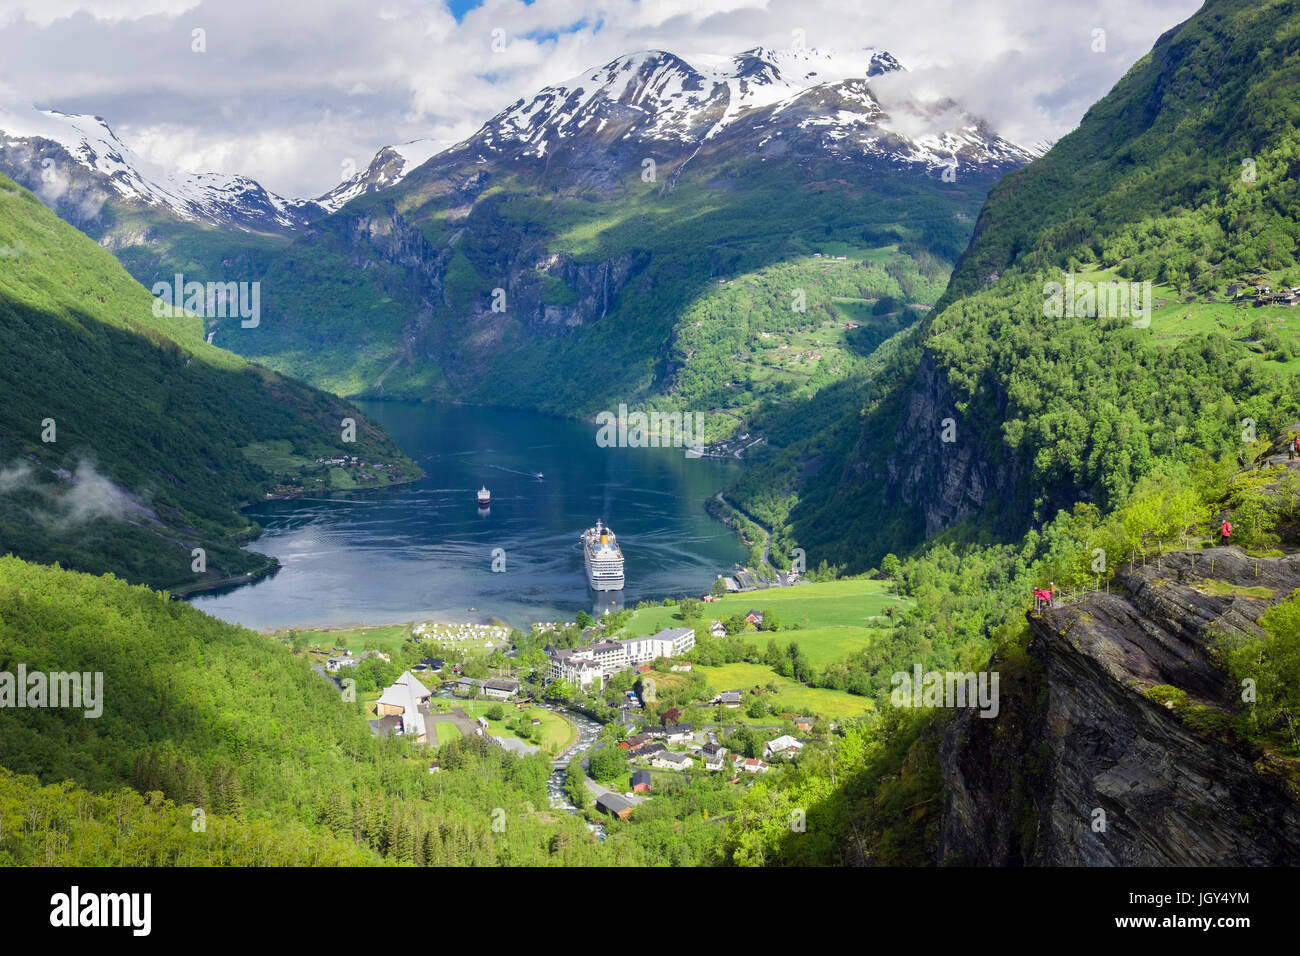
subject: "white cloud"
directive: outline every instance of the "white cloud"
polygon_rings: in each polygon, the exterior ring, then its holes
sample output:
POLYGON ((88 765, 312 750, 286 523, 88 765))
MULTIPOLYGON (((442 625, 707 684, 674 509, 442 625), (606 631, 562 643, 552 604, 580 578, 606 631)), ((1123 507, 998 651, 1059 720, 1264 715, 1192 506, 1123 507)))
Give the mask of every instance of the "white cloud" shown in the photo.
POLYGON ((411 0, 387 0, 379 5, 342 0, 267 3, 263 0, 143 0, 0 2, 0 87, 7 100, 105 116, 126 142, 151 161, 189 171, 243 172, 283 195, 314 196, 334 186, 345 158, 363 166, 380 146, 419 138, 460 139, 514 100, 628 52, 655 47, 684 55, 734 53, 757 45, 786 46, 799 29, 810 46, 844 50, 870 46, 887 49, 911 69, 909 90, 928 99, 948 95, 985 117, 1007 136, 1028 143, 1062 136, 1167 29, 1194 13, 1198 0, 1058 0, 1050 9, 1037 0, 911 0, 578 0, 489 0, 457 22, 444 6, 411 0), (191 52, 191 30, 206 31, 207 53, 191 52), (1093 29, 1106 30, 1106 52, 1091 51, 1093 29), (505 50, 493 53, 493 30, 504 30, 505 50))

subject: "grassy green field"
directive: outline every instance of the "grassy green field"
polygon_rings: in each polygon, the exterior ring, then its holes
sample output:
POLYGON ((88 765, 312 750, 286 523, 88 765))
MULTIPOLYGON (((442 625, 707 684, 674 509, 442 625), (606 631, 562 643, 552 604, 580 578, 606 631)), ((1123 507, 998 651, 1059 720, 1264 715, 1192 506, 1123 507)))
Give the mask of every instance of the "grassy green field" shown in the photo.
POLYGON ((430 739, 429 743, 437 746, 441 746, 463 736, 456 724, 446 721, 429 724, 430 729, 435 731, 436 735, 436 742, 430 739))
MULTIPOLYGON (((796 624, 805 629, 844 627, 861 627, 869 621, 883 621, 885 608, 900 608, 909 605, 906 600, 890 592, 890 582, 861 578, 823 582, 806 582, 790 588, 773 588, 727 596, 706 606, 703 615, 706 620, 724 619, 738 613, 744 615, 751 609, 775 611, 784 629, 796 624)), ((645 636, 667 627, 683 626, 676 606, 657 606, 637 610, 616 636, 622 638, 645 636)))
MULTIPOLYGON (((803 715, 820 715, 832 720, 865 714, 874 710, 874 704, 870 699, 828 689, 805 687, 781 676, 765 665, 736 663, 716 667, 702 666, 697 669, 706 675, 711 692, 734 689, 746 690, 755 686, 766 687, 770 682, 777 687, 775 701, 782 711, 803 715)), ((772 722, 773 718, 765 718, 765 722, 772 722)))
POLYGON ((506 712, 506 719, 498 721, 488 718, 489 733, 495 736, 518 737, 506 725, 522 714, 525 718, 541 720, 541 746, 550 753, 559 753, 576 741, 577 731, 575 725, 563 717, 544 708, 535 707, 520 711, 513 704, 481 699, 462 702, 463 709, 471 718, 486 717, 493 706, 500 704, 506 712))
POLYGON ((355 652, 368 649, 374 649, 390 652, 399 648, 411 630, 411 623, 391 625, 335 629, 297 629, 276 631, 276 636, 291 638, 296 635, 304 635, 309 645, 318 645, 325 648, 345 648, 355 652))
POLYGON ((888 642, 892 630, 880 628, 875 629, 843 626, 792 630, 784 630, 777 632, 746 632, 744 638, 763 648, 774 642, 782 648, 791 643, 797 643, 804 655, 814 667, 821 668, 842 660, 850 654, 871 646, 873 642, 888 642))
POLYGON ((632 618, 614 635, 621 639, 651 635, 665 628, 686 626, 676 616, 680 609, 675 606, 656 606, 633 611, 632 618))
POLYGON ((803 583, 790 588, 773 588, 760 591, 729 595, 709 605, 706 614, 711 619, 724 619, 734 614, 745 614, 752 609, 775 612, 783 629, 798 623, 801 628, 860 627, 870 620, 882 620, 884 608, 904 608, 908 602, 890 592, 890 582, 859 578, 832 581, 803 583))
MULTIPOLYGON (((1151 332, 1159 340, 1172 342, 1207 333, 1216 332, 1251 344, 1259 359, 1273 367, 1281 367, 1292 373, 1300 371, 1300 310, 1284 305, 1255 306, 1245 301, 1208 301, 1202 298, 1190 303, 1171 286, 1153 283, 1152 294, 1156 304, 1151 316, 1151 332), (1268 356, 1266 348, 1256 340, 1251 330, 1257 321, 1262 322, 1268 331, 1291 346, 1295 356, 1283 362, 1268 356)), ((1076 276, 1076 282, 1085 280, 1090 282, 1125 281, 1114 269, 1090 268, 1080 270, 1076 276)), ((1280 277, 1274 275, 1268 283, 1276 288, 1280 286, 1280 277)))

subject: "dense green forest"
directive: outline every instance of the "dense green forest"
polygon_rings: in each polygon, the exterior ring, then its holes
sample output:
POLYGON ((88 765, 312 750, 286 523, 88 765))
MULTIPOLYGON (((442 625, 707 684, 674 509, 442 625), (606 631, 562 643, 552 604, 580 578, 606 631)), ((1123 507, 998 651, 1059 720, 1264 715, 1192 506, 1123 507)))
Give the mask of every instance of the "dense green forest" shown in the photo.
POLYGON ((152 295, 125 272, 111 254, 56 218, 29 192, 0 175, 0 347, 7 358, 0 370, 0 548, 36 560, 96 572, 110 571, 157 586, 176 587, 265 569, 270 559, 238 548, 257 528, 236 509, 263 497, 277 485, 334 488, 331 472, 314 459, 349 454, 388 466, 374 478, 377 484, 413 477, 419 471, 381 431, 343 401, 265 370, 205 342, 203 320, 195 316, 154 317, 152 295), (343 419, 355 420, 355 442, 344 442, 343 419), (206 571, 194 571, 194 548, 204 549, 206 571), (282 450, 278 462, 267 461, 267 444, 282 450))

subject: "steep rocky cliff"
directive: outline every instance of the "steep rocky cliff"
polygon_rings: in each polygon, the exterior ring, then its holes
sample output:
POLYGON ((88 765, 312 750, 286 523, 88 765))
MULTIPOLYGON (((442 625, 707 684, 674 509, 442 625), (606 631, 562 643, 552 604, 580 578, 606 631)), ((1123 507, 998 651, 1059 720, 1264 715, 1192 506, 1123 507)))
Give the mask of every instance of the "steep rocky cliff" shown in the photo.
POLYGON ((939 851, 940 859, 974 865, 1293 865, 1300 863, 1300 794, 1292 765, 1222 730, 1214 717, 1240 706, 1240 691, 1219 666, 1218 645, 1231 637, 1258 631, 1261 614, 1300 586, 1300 555, 1256 559, 1235 547, 1173 553, 1121 572, 1106 591, 1030 615, 1032 676, 1002 683, 1002 712, 993 720, 963 711, 950 725, 940 749, 940 762, 949 790, 939 851), (1194 723, 1143 692, 1164 684, 1180 689, 1195 712, 1210 718, 1194 723))
POLYGON ((882 443, 871 422, 864 425, 844 481, 851 485, 868 485, 883 488, 882 511, 904 508, 915 512, 923 521, 927 538, 966 518, 984 513, 993 499, 1018 487, 1021 478, 1011 457, 992 454, 989 447, 966 433, 988 422, 974 422, 956 412, 953 391, 943 370, 936 365, 933 354, 925 351, 907 388, 901 391, 901 410, 892 436, 882 443))

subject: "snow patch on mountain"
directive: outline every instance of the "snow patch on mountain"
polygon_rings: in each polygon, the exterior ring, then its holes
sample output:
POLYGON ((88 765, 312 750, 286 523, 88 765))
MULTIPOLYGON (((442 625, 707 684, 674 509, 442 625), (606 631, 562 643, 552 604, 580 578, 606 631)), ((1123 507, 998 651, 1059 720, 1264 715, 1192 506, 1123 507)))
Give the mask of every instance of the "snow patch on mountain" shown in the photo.
MULTIPOLYGON (((73 161, 101 175, 109 188, 123 198, 163 206, 182 219, 253 226, 259 224, 283 228, 296 228, 312 211, 312 203, 280 197, 246 176, 212 173, 191 174, 170 172, 153 165, 124 144, 102 117, 35 109, 28 111, 0 111, 0 139, 7 148, 42 139, 60 146, 73 161)), ((60 175, 55 160, 47 155, 42 160, 42 180, 49 181, 60 175)))
POLYGON ((757 141, 760 149, 782 134, 780 127, 790 124, 820 134, 822 144, 835 153, 886 158, 893 162, 948 167, 958 160, 979 165, 1024 164, 1042 152, 1003 140, 950 101, 924 105, 892 81, 906 71, 890 53, 872 47, 846 54, 809 48, 776 50, 759 47, 732 56, 696 55, 686 58, 658 49, 627 55, 519 101, 489 121, 469 142, 488 150, 538 160, 579 135, 612 136, 629 143, 675 143, 696 147, 742 128, 755 131, 774 126, 757 141), (886 106, 872 83, 877 77, 889 95, 886 106))

